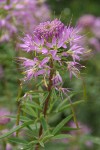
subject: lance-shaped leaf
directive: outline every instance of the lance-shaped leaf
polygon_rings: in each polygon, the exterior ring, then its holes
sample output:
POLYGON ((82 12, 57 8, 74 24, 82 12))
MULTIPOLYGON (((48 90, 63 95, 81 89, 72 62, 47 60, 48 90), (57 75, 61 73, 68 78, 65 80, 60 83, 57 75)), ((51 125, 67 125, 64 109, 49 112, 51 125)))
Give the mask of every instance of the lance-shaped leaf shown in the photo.
POLYGON ((45 116, 41 116, 40 120, 43 128, 45 132, 46 131, 48 130, 48 126, 46 121, 44 117, 45 116))
POLYGON ((27 145, 28 143, 28 141, 15 137, 11 138, 8 138, 8 142, 9 141, 13 143, 19 144, 23 144, 27 145))
POLYGON ((36 108, 40 110, 42 110, 41 106, 36 103, 37 102, 28 101, 24 103, 23 104, 23 105, 32 107, 36 108))
POLYGON ((4 138, 10 135, 20 129, 26 127, 26 126, 34 123, 33 121, 28 121, 26 122, 21 125, 19 125, 8 132, 3 135, 0 136, 0 139, 4 138))
POLYGON ((25 107, 27 108, 22 108, 23 111, 33 117, 36 117, 37 119, 37 113, 30 107, 25 107))
MULTIPOLYGON (((56 111, 56 112, 60 112, 65 110, 69 107, 71 107, 71 104, 66 104, 68 105, 63 106, 57 110, 56 111)), ((83 102, 85 101, 81 100, 79 101, 73 102, 72 105, 74 106, 83 102)))
POLYGON ((69 138, 73 137, 69 134, 59 134, 55 136, 54 135, 53 139, 60 139, 69 138))
POLYGON ((58 110, 64 106, 66 106, 66 102, 67 104, 68 102, 69 97, 71 98, 74 94, 72 94, 68 97, 64 99, 64 100, 60 102, 57 108, 57 110, 58 110))
POLYGON ((48 135, 43 137, 41 141, 45 142, 52 138, 54 135, 50 134, 48 135))
POLYGON ((60 131, 67 122, 71 119, 73 115, 71 115, 69 116, 60 122, 54 129, 52 133, 54 135, 60 131))
MULTIPOLYGON (((25 116, 20 116, 20 121, 28 121, 32 120, 32 119, 25 116)), ((7 115, 4 117, 10 118, 16 120, 16 116, 11 115, 7 115)))

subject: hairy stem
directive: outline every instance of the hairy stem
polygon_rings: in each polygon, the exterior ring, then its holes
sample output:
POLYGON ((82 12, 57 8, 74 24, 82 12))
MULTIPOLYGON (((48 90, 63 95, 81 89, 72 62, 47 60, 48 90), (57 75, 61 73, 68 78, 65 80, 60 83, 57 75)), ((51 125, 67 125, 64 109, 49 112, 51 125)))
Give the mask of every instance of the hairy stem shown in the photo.
MULTIPOLYGON (((54 74, 53 64, 53 60, 51 58, 50 63, 50 69, 51 67, 49 79, 48 90, 49 93, 47 98, 46 98, 43 111, 44 117, 46 117, 48 106, 51 94, 52 86, 53 82, 52 84, 53 73, 54 74)), ((42 125, 40 125, 39 133, 39 137, 41 137, 43 130, 42 125)), ((35 150, 39 150, 39 144, 37 144, 35 150)))

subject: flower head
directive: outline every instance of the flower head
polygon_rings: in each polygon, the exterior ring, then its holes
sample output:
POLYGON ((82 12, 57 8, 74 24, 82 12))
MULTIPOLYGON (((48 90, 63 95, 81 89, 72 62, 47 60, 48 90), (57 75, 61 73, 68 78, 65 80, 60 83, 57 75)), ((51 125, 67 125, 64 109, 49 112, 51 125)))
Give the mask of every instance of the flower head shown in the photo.
POLYGON ((64 25, 60 20, 56 19, 50 22, 51 21, 48 21, 43 23, 39 23, 41 24, 37 26, 34 32, 36 36, 40 39, 42 38, 46 39, 50 39, 54 37, 58 37, 62 31, 64 27, 64 25))
MULTIPOLYGON (((21 61, 25 71, 23 72, 25 75, 25 79, 29 80, 36 77, 41 76, 44 78, 48 79, 48 74, 49 76, 52 69, 52 68, 50 65, 50 64, 51 59, 54 65, 58 64, 60 65, 62 70, 63 70, 62 64, 66 65, 67 69, 70 73, 70 78, 73 74, 74 75, 77 77, 79 77, 80 70, 81 66, 78 61, 80 61, 82 56, 83 56, 85 50, 83 46, 81 44, 81 39, 84 37, 79 34, 79 30, 78 28, 74 28, 69 26, 65 26, 60 20, 56 19, 52 21, 43 22, 45 23, 40 23, 35 29, 33 33, 33 35, 26 35, 22 40, 23 43, 19 46, 24 50, 28 52, 32 51, 34 55, 34 59, 33 60, 25 58, 19 58, 21 61), (36 58, 35 56, 36 54, 36 58)), ((53 85, 56 89, 62 91, 63 93, 67 93, 64 91, 69 91, 63 88, 62 87, 62 82, 63 84, 62 78, 59 73, 59 70, 55 69, 51 80, 52 80, 53 85)))
POLYGON ((57 87, 61 85, 63 81, 62 82, 62 77, 60 75, 58 71, 56 71, 56 75, 54 75, 52 79, 53 83, 53 86, 57 87))
POLYGON ((48 68, 47 64, 49 60, 49 57, 44 58, 42 61, 40 61, 35 57, 33 60, 25 58, 20 57, 19 60, 20 61, 22 62, 22 67, 24 67, 24 72, 23 73, 25 76, 24 80, 31 80, 34 76, 35 78, 38 77, 39 75, 43 75, 46 74, 44 75, 48 74, 49 66, 48 68))

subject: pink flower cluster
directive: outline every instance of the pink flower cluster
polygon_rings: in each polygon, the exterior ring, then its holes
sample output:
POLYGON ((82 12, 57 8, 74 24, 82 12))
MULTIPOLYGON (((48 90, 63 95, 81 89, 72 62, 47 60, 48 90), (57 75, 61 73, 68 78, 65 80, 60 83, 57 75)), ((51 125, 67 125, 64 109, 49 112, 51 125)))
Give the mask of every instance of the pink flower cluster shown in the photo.
POLYGON ((78 21, 78 24, 81 28, 81 33, 82 31, 85 35, 86 32, 86 35, 83 42, 84 45, 89 45, 89 47, 95 51, 100 52, 100 17, 96 17, 92 15, 85 15, 81 17, 80 17, 78 21))
MULTIPOLYGON (((65 26, 60 20, 56 19, 55 20, 42 23, 35 28, 32 35, 27 34, 24 38, 20 39, 22 40, 22 43, 20 45, 21 49, 25 50, 24 51, 33 53, 34 57, 33 59, 29 59, 21 57, 19 59, 22 63, 22 67, 24 67, 25 80, 29 80, 33 78, 35 78, 41 75, 46 79, 50 73, 51 69, 49 64, 51 59, 54 65, 58 64, 60 66, 60 70, 64 70, 63 65, 64 65, 67 71, 68 70, 70 72, 70 76, 71 78, 72 74, 76 76, 77 77, 79 77, 79 70, 82 66, 79 63, 80 60, 82 56, 85 52, 85 50, 83 46, 81 46, 81 40, 83 37, 79 34, 79 30, 78 28, 74 28, 69 26, 65 26)), ((59 69, 54 66, 54 74, 52 79, 53 83, 54 86, 58 89, 61 84, 63 83, 62 78, 59 72, 59 69)), ((64 90, 66 89, 61 89, 64 90)))
POLYGON ((9 41, 12 36, 17 32, 20 31, 22 32, 22 28, 24 32, 32 32, 34 27, 39 23, 42 21, 45 21, 49 19, 50 17, 50 11, 47 5, 43 2, 39 2, 36 0, 8 0, 9 3, 8 4, 6 0, 2 1, 0 1, 0 34, 0 42, 7 41, 9 41))

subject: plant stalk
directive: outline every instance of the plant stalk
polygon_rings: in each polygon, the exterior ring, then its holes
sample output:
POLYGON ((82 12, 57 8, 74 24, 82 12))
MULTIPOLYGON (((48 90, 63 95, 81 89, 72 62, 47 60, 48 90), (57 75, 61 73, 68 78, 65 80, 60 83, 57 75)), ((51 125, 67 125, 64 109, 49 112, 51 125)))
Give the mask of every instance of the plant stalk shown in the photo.
MULTIPOLYGON (((53 65, 53 61, 54 60, 50 59, 50 69, 51 67, 49 79, 48 90, 49 93, 48 96, 45 101, 43 112, 44 117, 46 117, 48 106, 51 94, 52 86, 53 85, 52 80, 54 72, 53 65)), ((40 125, 39 134, 39 139, 41 137, 43 130, 42 125, 40 125)), ((39 144, 37 144, 35 150, 39 150, 39 144)))

